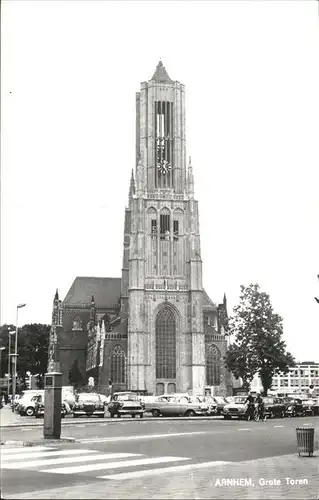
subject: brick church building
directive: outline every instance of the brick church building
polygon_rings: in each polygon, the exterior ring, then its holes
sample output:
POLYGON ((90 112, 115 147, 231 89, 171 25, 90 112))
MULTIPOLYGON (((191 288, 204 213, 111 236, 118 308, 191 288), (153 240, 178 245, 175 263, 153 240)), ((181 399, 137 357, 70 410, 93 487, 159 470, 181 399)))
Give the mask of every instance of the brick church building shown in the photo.
POLYGON ((71 373, 77 372, 85 384, 90 379, 100 392, 107 393, 110 379, 114 390, 127 389, 155 394, 191 391, 202 394, 207 386, 215 388, 215 394, 231 394, 231 376, 224 368, 223 359, 226 349, 225 330, 227 315, 226 296, 221 304, 215 304, 203 289, 198 203, 194 198, 194 179, 191 159, 186 159, 185 88, 180 82, 171 80, 160 60, 151 80, 141 83, 140 91, 136 95, 136 166, 131 176, 128 201, 124 218, 123 256, 122 273, 120 278, 77 277, 62 302, 57 292, 54 299, 49 352, 49 370, 60 370, 63 375, 63 385, 70 385, 71 373))

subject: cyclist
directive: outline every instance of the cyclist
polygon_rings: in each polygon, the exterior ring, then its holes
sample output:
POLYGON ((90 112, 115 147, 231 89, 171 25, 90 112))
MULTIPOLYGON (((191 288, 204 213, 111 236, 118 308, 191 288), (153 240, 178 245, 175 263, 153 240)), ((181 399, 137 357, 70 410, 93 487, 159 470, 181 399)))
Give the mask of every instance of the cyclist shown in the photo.
POLYGON ((248 403, 247 414, 248 417, 251 418, 253 417, 255 409, 254 398, 250 392, 245 402, 246 403, 248 403))
POLYGON ((258 415, 260 419, 264 419, 265 418, 264 411, 264 404, 263 399, 260 394, 257 394, 256 401, 258 411, 258 415))

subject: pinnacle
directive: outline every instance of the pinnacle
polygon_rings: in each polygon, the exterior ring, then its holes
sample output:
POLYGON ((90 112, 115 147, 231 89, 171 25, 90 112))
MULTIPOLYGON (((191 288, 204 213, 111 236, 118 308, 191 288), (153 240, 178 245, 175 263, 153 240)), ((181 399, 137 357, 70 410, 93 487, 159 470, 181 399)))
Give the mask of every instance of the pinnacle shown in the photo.
POLYGON ((165 83, 172 83, 172 81, 169 76, 161 60, 160 60, 153 75, 151 80, 154 81, 165 83))

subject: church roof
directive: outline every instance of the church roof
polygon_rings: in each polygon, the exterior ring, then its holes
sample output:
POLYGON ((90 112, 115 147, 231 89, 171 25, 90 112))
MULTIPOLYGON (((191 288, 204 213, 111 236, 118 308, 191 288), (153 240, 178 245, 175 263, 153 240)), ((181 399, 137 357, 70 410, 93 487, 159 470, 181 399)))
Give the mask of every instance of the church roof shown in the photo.
POLYGON ((154 81, 165 83, 173 83, 173 82, 170 78, 161 60, 160 60, 153 75, 151 80, 154 81))
POLYGON ((203 309, 212 309, 216 310, 217 309, 216 305, 210 298, 205 290, 203 290, 203 309))
POLYGON ((98 309, 111 307, 119 303, 121 288, 121 278, 110 278, 88 277, 76 277, 69 291, 64 300, 64 304, 76 307, 76 306, 91 305, 91 298, 94 294, 95 305, 98 309))

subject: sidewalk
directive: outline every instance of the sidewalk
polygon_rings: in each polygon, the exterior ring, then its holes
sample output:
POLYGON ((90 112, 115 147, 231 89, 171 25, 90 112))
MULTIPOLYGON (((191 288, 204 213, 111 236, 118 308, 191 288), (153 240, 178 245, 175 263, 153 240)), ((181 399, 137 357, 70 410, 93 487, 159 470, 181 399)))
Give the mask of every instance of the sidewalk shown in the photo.
POLYGON ((186 499, 198 500, 205 499, 216 499, 224 500, 232 498, 239 500, 278 500, 284 498, 290 500, 306 499, 317 500, 319 492, 319 468, 318 451, 315 457, 300 457, 296 454, 239 462, 234 462, 205 469, 192 470, 188 472, 169 473, 131 480, 115 481, 105 480, 93 483, 85 483, 83 477, 78 477, 78 483, 71 486, 17 494, 13 496, 5 495, 5 500, 33 498, 31 500, 42 499, 72 499, 76 498, 87 499, 153 499, 173 500, 186 499))
POLYGON ((18 414, 16 412, 12 412, 12 409, 10 405, 6 405, 1 409, 0 410, 0 425, 1 427, 14 425, 18 425, 23 423, 23 418, 25 417, 22 417, 18 414))

